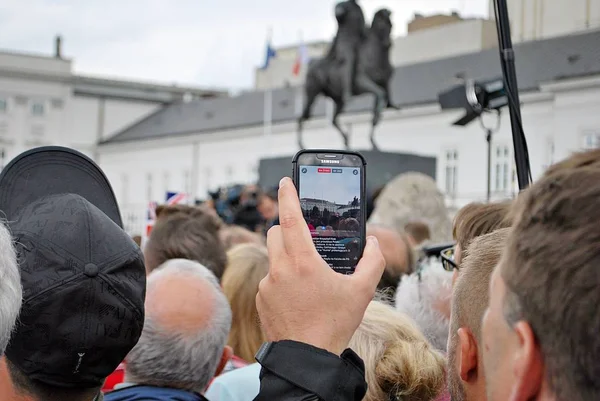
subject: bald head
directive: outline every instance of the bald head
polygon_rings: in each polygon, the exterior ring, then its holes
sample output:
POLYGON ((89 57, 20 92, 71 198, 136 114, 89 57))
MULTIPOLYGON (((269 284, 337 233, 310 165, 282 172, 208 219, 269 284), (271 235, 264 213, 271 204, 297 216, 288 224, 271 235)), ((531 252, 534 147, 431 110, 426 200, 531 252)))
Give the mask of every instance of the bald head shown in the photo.
POLYGON ((214 274, 201 264, 189 260, 175 259, 166 262, 150 274, 147 279, 146 307, 146 316, 143 333, 138 343, 127 357, 126 372, 127 380, 134 383, 162 387, 174 388, 197 392, 203 392, 222 362, 225 348, 231 325, 231 310, 214 274))
POLYGON ((511 228, 503 228, 482 236, 477 237, 469 243, 467 252, 461 264, 459 276, 454 289, 452 298, 451 329, 452 335, 461 327, 468 327, 479 341, 481 340, 481 322, 489 301, 489 284, 492 273, 499 261, 511 228))
POLYGON ((211 276, 194 263, 186 260, 171 260, 164 264, 162 269, 148 276, 145 308, 147 318, 152 319, 153 323, 165 330, 192 335, 207 326, 214 313, 216 298, 219 294, 217 287, 211 280, 211 276))

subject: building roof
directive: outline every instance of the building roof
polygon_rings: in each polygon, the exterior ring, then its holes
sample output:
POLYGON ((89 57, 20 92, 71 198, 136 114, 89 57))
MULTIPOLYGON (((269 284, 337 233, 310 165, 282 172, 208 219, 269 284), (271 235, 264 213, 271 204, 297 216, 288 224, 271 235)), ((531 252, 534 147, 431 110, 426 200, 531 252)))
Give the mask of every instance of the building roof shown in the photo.
MULTIPOLYGON (((208 99, 168 105, 105 141, 106 144, 150 139, 196 133, 208 133, 223 130, 263 125, 265 91, 256 91, 242 94, 235 97, 208 99)), ((537 91, 541 83, 600 73, 600 31, 589 31, 584 33, 537 41, 527 42, 515 46, 517 78, 520 92, 537 91)), ((392 101, 401 107, 437 103, 438 93, 456 84, 456 75, 462 75, 476 80, 493 78, 501 76, 498 48, 412 65, 407 65, 396 68, 391 84, 392 101)), ((272 96, 273 100, 272 122, 275 124, 294 120, 297 116, 295 104, 299 88, 274 89, 272 96)), ((352 100, 346 107, 346 112, 352 113, 370 110, 373 102, 371 96, 361 96, 352 100)), ((327 104, 321 96, 313 108, 313 117, 325 117, 327 104)))
POLYGON ((72 59, 0 50, 0 77, 6 78, 32 80, 46 82, 57 82, 72 85, 74 94, 82 96, 90 96, 166 103, 175 102, 186 96, 194 98, 203 98, 229 95, 227 90, 215 88, 204 88, 163 84, 116 78, 103 78, 74 74, 71 67, 72 59))
POLYGON ((95 77, 80 75, 73 75, 72 80, 75 95, 87 96, 134 99, 167 103, 175 101, 186 95, 196 98, 203 98, 229 95, 228 91, 223 89, 213 88, 204 88, 184 86, 170 85, 156 83, 117 79, 95 77))

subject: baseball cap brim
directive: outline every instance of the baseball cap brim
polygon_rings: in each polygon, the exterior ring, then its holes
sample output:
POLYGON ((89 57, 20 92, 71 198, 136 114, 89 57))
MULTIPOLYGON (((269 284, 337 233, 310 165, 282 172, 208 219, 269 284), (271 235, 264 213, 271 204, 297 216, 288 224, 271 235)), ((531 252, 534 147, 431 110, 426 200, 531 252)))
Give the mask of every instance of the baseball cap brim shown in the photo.
POLYGON ((9 222, 15 218, 21 208, 43 197, 59 194, 76 194, 84 198, 103 212, 122 229, 123 225, 115 195, 107 178, 97 164, 83 154, 75 150, 63 147, 53 146, 46 146, 37 148, 24 152, 12 160, 2 171, 0 175, 0 211, 9 222))

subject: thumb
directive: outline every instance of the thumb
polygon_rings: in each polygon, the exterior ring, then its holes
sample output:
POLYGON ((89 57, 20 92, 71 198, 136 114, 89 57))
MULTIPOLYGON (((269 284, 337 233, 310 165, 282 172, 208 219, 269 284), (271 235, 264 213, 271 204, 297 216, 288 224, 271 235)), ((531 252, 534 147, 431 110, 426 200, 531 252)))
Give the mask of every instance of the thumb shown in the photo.
POLYGON ((362 288, 372 292, 371 296, 373 295, 385 269, 386 263, 382 253, 379 247, 379 243, 376 237, 370 235, 367 239, 363 255, 356 268, 355 272, 352 276, 352 280, 354 281, 362 288))

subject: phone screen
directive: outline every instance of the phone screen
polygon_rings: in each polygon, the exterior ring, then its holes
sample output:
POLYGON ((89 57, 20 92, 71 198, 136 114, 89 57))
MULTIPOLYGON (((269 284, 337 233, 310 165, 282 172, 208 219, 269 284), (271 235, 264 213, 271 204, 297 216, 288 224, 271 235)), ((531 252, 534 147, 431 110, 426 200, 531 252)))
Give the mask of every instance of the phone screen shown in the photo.
POLYGON ((305 220, 310 230, 316 249, 326 262, 336 271, 347 274, 352 273, 362 254, 363 244, 362 234, 364 225, 362 207, 361 190, 363 170, 362 166, 348 166, 310 165, 299 164, 297 168, 300 203, 305 220))

